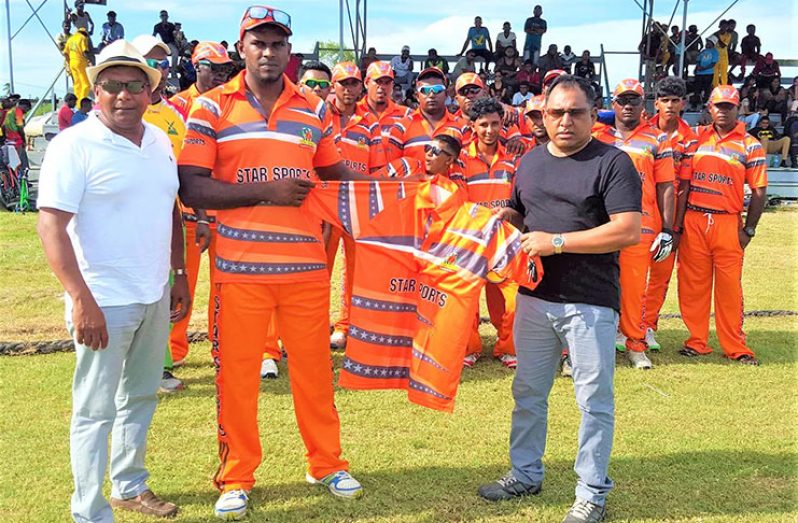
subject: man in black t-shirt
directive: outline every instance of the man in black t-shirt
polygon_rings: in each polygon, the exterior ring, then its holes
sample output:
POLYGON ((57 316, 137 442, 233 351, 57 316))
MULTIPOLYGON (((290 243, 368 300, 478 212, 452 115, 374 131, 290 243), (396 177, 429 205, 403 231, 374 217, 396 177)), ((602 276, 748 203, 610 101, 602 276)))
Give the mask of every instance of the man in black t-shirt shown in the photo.
POLYGON ((159 36, 163 42, 169 47, 171 54, 171 71, 176 72, 180 53, 175 41, 175 25, 168 21, 169 17, 168 13, 165 9, 160 12, 160 22, 154 26, 152 36, 159 36))
POLYGON ((614 397, 615 339, 620 303, 618 251, 640 242, 642 188, 640 178, 628 154, 591 138, 591 129, 597 117, 592 89, 586 79, 565 75, 558 78, 547 90, 544 122, 550 142, 529 152, 519 165, 510 207, 503 209, 499 216, 528 231, 523 236, 522 248, 531 255, 541 255, 545 276, 535 291, 521 290, 518 295, 514 332, 518 363, 512 390, 515 401, 510 440, 511 470, 504 478, 479 488, 480 496, 492 501, 539 493, 543 479, 542 459, 546 440, 547 400, 564 343, 569 347, 576 399, 582 413, 575 469, 579 477, 574 504, 563 522, 568 523, 598 522, 604 519, 606 498, 614 483, 607 475, 614 431, 614 397))
POLYGON ((574 75, 586 79, 591 82, 593 81, 596 75, 595 67, 590 58, 590 50, 586 50, 582 52, 581 60, 574 64, 574 75))
POLYGON ((749 133, 760 141, 763 149, 766 154, 781 154, 781 159, 780 168, 787 168, 790 155, 791 140, 789 136, 781 136, 772 126, 768 116, 763 116, 759 121, 756 127, 752 128, 749 133))

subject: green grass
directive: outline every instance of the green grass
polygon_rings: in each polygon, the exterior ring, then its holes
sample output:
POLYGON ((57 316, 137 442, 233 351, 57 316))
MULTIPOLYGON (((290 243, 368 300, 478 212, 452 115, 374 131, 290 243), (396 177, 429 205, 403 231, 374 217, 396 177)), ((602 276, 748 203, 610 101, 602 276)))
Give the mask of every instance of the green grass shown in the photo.
MULTIPOLYGON (((617 485, 608 501, 611 521, 658 522, 798 522, 798 352, 798 317, 748 318, 745 331, 764 366, 756 369, 732 364, 715 355, 694 362, 674 354, 686 334, 680 319, 661 322, 662 353, 653 356, 655 370, 644 373, 619 364, 616 381, 617 427, 611 474, 617 485)), ((261 385, 260 426, 265 458, 253 494, 255 507, 248 521, 434 522, 479 521, 504 522, 559 522, 572 500, 575 475, 572 469, 579 418, 570 381, 558 378, 552 391, 544 492, 538 497, 494 505, 480 501, 474 493, 478 485, 503 473, 508 467, 507 448, 512 400, 510 392, 512 374, 493 361, 481 361, 473 370, 465 372, 454 415, 445 415, 408 404, 401 392, 336 391, 345 455, 368 491, 362 500, 346 503, 304 483, 304 449, 295 426, 287 378, 261 385)), ((71 488, 68 447, 72 353, 0 358, 0 387, 5 399, 0 416, 0 459, 3 480, 0 484, 0 522, 66 522, 71 488)), ((162 398, 149 438, 148 459, 153 490, 182 506, 178 522, 212 522, 211 507, 217 496, 210 481, 216 466, 213 371, 207 343, 192 345, 188 363, 179 373, 189 387, 182 395, 162 398)), ((0 341, 64 338, 59 286, 46 269, 33 230, 35 217, 0 213, 0 300, 7 310, 0 320, 0 341)), ((798 211, 767 212, 746 255, 744 284, 747 309, 798 309, 796 288, 798 211)), ((195 328, 204 329, 205 288, 199 292, 200 312, 194 315, 195 328)), ((119 514, 118 522, 153 521, 133 515, 119 514)), ((666 302, 665 312, 678 312, 673 291, 666 302)), ((493 343, 492 327, 482 326, 485 344, 493 343)))

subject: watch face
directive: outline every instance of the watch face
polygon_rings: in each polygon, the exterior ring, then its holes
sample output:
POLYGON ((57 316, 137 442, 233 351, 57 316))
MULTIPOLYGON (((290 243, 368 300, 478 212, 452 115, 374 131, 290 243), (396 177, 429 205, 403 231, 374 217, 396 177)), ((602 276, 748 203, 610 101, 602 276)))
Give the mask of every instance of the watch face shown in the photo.
POLYGON ((552 244, 556 247, 561 247, 564 243, 564 239, 560 236, 555 236, 552 240, 552 244))

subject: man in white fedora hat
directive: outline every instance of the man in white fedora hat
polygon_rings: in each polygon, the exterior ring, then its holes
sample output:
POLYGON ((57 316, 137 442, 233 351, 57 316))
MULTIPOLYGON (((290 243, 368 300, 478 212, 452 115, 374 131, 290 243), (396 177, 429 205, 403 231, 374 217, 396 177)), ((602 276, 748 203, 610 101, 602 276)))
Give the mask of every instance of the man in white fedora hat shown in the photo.
POLYGON ((166 134, 141 119, 161 76, 128 41, 119 40, 107 45, 87 72, 98 107, 81 126, 67 129, 50 142, 41 170, 38 201, 40 209, 38 228, 48 262, 65 290, 66 320, 76 351, 70 443, 71 462, 75 488, 70 507, 75 522, 113 522, 112 507, 162 517, 174 517, 178 506, 161 500, 148 488, 145 461, 146 438, 156 404, 170 322, 185 316, 189 302, 183 256, 182 225, 175 204, 178 186, 176 160, 166 134), (107 463, 109 434, 111 438, 110 462, 111 497, 110 505, 102 493, 107 463), (170 291, 168 281, 171 266, 175 282, 170 291))

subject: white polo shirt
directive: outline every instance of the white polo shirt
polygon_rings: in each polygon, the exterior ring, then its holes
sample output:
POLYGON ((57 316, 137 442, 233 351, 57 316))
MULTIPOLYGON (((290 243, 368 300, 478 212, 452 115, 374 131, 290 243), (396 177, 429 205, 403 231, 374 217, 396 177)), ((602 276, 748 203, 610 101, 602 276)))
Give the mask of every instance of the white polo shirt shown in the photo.
POLYGON ((163 131, 147 123, 140 147, 106 127, 92 111, 86 121, 59 133, 49 144, 41 169, 37 204, 39 208, 51 208, 75 214, 67 229, 82 275, 100 307, 154 303, 161 298, 169 277, 171 244, 172 214, 179 186, 176 161, 168 138, 163 131))

